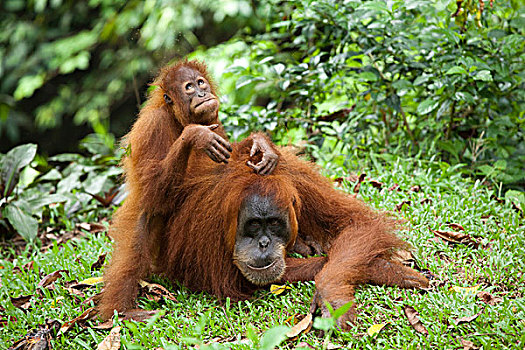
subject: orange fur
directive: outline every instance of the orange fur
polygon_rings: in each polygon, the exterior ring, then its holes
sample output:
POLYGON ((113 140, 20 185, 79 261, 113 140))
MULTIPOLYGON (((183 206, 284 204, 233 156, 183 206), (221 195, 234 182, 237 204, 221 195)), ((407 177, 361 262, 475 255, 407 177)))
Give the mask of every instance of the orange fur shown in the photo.
MULTIPOLYGON (((333 188, 331 183, 320 175, 317 168, 282 149, 278 165, 270 176, 257 175, 247 164, 248 159, 256 163, 260 153, 250 159, 249 155, 255 139, 280 153, 263 134, 254 134, 234 147, 229 164, 213 162, 202 150, 193 149, 184 138, 192 128, 190 115, 175 95, 172 108, 164 102, 163 94, 172 88, 180 67, 196 69, 213 85, 202 63, 185 61, 163 69, 153 84, 159 87, 152 93, 129 134, 125 137, 124 144, 130 148, 130 154, 123 159, 128 196, 124 204, 115 214, 110 232, 115 241, 113 257, 104 275, 105 288, 99 308, 102 317, 109 318, 114 310, 123 311, 133 307, 138 291, 138 281, 152 273, 160 274, 182 283, 193 290, 204 290, 221 297, 229 297, 236 300, 247 298, 257 287, 246 280, 232 261, 239 208, 244 198, 251 194, 272 195, 280 208, 288 211, 292 230, 291 238, 286 247, 288 253, 296 248, 294 243, 314 242, 328 256, 304 259, 287 258, 283 281, 315 280, 319 297, 336 305, 352 300, 356 284, 368 283, 406 286, 426 286, 426 279, 412 270, 393 262, 391 258, 396 249, 406 248, 406 244, 393 234, 394 222, 372 210, 362 203, 333 188)), ((226 139, 223 127, 213 130, 226 139)), ((220 124, 216 115, 214 123, 220 124)))
MULTIPOLYGON (((282 281, 316 280, 318 291, 322 298, 336 305, 352 300, 355 286, 362 283, 395 284, 405 287, 415 286, 405 283, 405 277, 414 277, 420 286, 424 286, 427 280, 416 272, 390 261, 396 249, 408 246, 393 234, 394 223, 357 200, 333 188, 328 180, 320 175, 316 167, 283 150, 279 164, 271 176, 259 176, 245 165, 249 157, 249 140, 233 145, 232 157, 229 164, 217 164, 197 152, 189 158, 186 178, 177 188, 171 201, 177 204, 168 224, 150 251, 149 260, 141 261, 139 270, 163 275, 196 291, 207 291, 219 297, 229 297, 235 300, 247 298, 258 288, 246 280, 232 261, 237 222, 237 214, 243 199, 251 194, 272 195, 280 207, 287 209, 294 224, 287 251, 291 250, 297 235, 310 237, 329 249, 328 256, 307 259, 287 258, 287 269, 282 281)), ((115 238, 117 246, 115 257, 119 262, 119 244, 145 244, 141 242, 130 242, 125 234, 115 238)), ((122 266, 134 266, 139 262, 134 261, 122 266)), ((137 279, 127 275, 136 285, 137 279)), ((129 270, 125 269, 119 273, 127 274, 129 270)), ((118 221, 125 219, 117 215, 118 221)))

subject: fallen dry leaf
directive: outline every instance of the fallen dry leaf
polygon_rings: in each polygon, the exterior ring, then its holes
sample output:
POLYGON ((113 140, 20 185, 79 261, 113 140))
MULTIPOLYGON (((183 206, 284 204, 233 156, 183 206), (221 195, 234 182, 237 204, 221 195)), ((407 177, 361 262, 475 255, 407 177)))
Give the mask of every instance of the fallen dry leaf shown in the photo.
POLYGON ((420 204, 422 205, 427 204, 431 204, 433 203, 431 199, 427 198, 424 198, 420 200, 420 204))
POLYGON ((92 264, 90 268, 91 271, 97 270, 101 268, 103 265, 104 264, 107 253, 103 253, 98 257, 97 261, 92 264))
POLYGON ((33 296, 34 295, 25 295, 27 296, 13 297, 10 298, 12 305, 23 310, 28 310, 31 305, 30 301, 33 296))
POLYGON ((67 287, 66 290, 73 296, 81 298, 85 298, 85 294, 80 290, 73 287, 67 287))
POLYGON ((89 285, 89 286, 104 282, 103 281, 103 277, 93 277, 89 278, 79 282, 76 286, 83 285, 89 285))
POLYGON ((373 179, 368 181, 372 186, 373 187, 379 190, 383 189, 384 183, 383 183, 373 179))
POLYGON ((455 223, 448 223, 447 226, 448 226, 452 229, 458 231, 465 231, 464 227, 462 225, 455 223))
POLYGON ((400 262, 405 265, 410 265, 410 263, 415 262, 415 261, 414 257, 410 251, 406 250, 402 249, 404 250, 400 250, 396 251, 393 257, 395 260, 400 262))
POLYGON ((305 342, 301 342, 296 345, 295 349, 307 348, 308 349, 316 349, 313 346, 305 342))
POLYGON ((418 332, 427 335, 429 334, 427 329, 426 329, 422 323, 418 318, 419 314, 413 307, 408 305, 404 305, 404 312, 411 326, 418 332))
POLYGON ((457 244, 459 243, 464 244, 471 244, 477 247, 478 243, 478 242, 473 239, 467 234, 461 232, 436 230, 430 229, 431 233, 432 232, 438 237, 448 242, 454 243, 457 244))
POLYGON ((89 297, 83 301, 82 302, 81 304, 84 305, 88 305, 92 303, 95 305, 96 305, 99 303, 102 296, 103 290, 102 291, 96 294, 89 297))
POLYGON ((359 175, 358 181, 356 185, 354 187, 353 192, 357 194, 358 193, 359 193, 360 188, 361 184, 366 177, 366 175, 367 174, 363 173, 359 175))
MULTIPOLYGON (((149 310, 137 309, 133 309, 127 311, 119 316, 118 320, 121 321, 129 320, 133 320, 137 322, 142 322, 147 320, 159 313, 159 310, 149 310)), ((93 328, 98 329, 111 329, 113 326, 113 322, 111 319, 103 323, 93 327, 93 328)))
POLYGON ((400 187, 396 182, 394 185, 389 188, 388 187, 388 191, 392 191, 396 190, 397 191, 401 191, 400 187))
POLYGON ((388 323, 383 323, 379 324, 375 324, 369 327, 367 331, 368 335, 371 336, 372 336, 379 333, 387 324, 388 323))
POLYGON ((33 260, 25 264, 21 267, 19 267, 17 266, 12 269, 13 273, 19 273, 23 271, 28 272, 32 270, 33 270, 34 265, 34 261, 33 260))
POLYGON ((452 286, 449 290, 457 293, 466 294, 471 294, 476 293, 479 289, 481 285, 475 285, 477 286, 467 287, 452 286))
POLYGON ((422 189, 421 188, 419 185, 415 185, 411 187, 410 190, 410 191, 418 193, 416 192, 418 192, 422 189))
POLYGON ((305 334, 310 326, 311 327, 313 317, 311 313, 308 313, 304 318, 290 329, 286 335, 288 338, 292 338, 297 336, 303 332, 304 331, 306 331, 305 334))
POLYGON ((158 301, 163 297, 172 301, 178 302, 175 295, 170 292, 163 286, 155 283, 151 283, 141 280, 139 283, 141 287, 141 293, 145 295, 148 299, 158 301))
POLYGON ((502 302, 503 300, 502 298, 496 297, 485 291, 480 291, 482 292, 477 293, 477 297, 487 304, 493 306, 498 303, 502 302))
POLYGON ((465 338, 460 337, 460 342, 463 347, 463 350, 471 350, 476 348, 473 342, 463 339, 465 338))
POLYGON ((54 282, 60 277, 62 273, 66 273, 70 271, 66 270, 57 270, 47 275, 38 283, 37 287, 45 288, 50 285, 54 282))
MULTIPOLYGON (((476 319, 484 312, 484 307, 481 311, 473 315, 460 318, 455 320, 456 326, 461 325, 459 324, 469 323, 476 319)), ((449 327, 451 327, 450 325, 449 327)))
POLYGON ((290 289, 292 288, 286 285, 280 285, 272 284, 270 287, 270 292, 275 295, 279 295, 283 293, 285 290, 290 289))
POLYGON ((98 345, 97 350, 117 350, 121 348, 120 333, 121 328, 122 327, 118 326, 112 329, 107 337, 98 345))
POLYGON ((46 320, 46 323, 42 325, 39 325, 37 329, 33 329, 27 333, 24 337, 15 342, 8 350, 42 350, 51 349, 50 341, 52 338, 52 332, 60 326, 60 322, 55 320, 46 320))
POLYGON ((59 334, 63 334, 70 330, 75 324, 83 325, 87 320, 92 319, 98 314, 97 309, 96 311, 95 307, 91 307, 83 312, 81 315, 65 323, 60 327, 59 334))
POLYGON ((405 205, 408 206, 409 206, 413 203, 409 200, 405 200, 395 206, 395 210, 397 211, 401 211, 405 205))

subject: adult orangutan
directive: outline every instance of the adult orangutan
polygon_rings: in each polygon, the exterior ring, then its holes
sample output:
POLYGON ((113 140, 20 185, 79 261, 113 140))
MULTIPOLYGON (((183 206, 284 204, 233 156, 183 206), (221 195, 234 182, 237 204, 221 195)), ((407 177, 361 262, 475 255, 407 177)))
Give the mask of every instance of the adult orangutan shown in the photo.
MULTIPOLYGON (((156 88, 150 95, 131 130, 124 138, 124 146, 128 148, 128 153, 123 160, 128 196, 124 204, 114 216, 111 234, 117 236, 124 235, 129 242, 120 242, 121 246, 128 243, 131 253, 127 253, 124 265, 120 263, 118 253, 108 271, 111 276, 113 270, 122 271, 138 276, 143 276, 146 270, 143 264, 137 263, 143 260, 149 261, 149 246, 158 232, 165 230, 168 220, 178 208, 174 201, 180 184, 185 179, 188 160, 192 153, 206 154, 214 162, 227 163, 230 155, 231 148, 218 117, 219 103, 214 86, 203 63, 196 61, 182 61, 177 64, 164 67, 153 83, 156 88)), ((269 175, 277 165, 278 155, 272 144, 261 134, 254 134, 249 137, 252 155, 260 152, 263 156, 258 163, 247 163, 255 171, 262 175, 269 175)), ((120 310, 130 306, 138 290, 134 280, 121 279, 122 285, 108 283, 106 295, 122 294, 118 304, 120 310)))
MULTIPOLYGON (((100 307, 102 317, 110 317, 114 310, 123 311, 134 303, 132 293, 121 289, 136 286, 139 278, 150 273, 159 274, 180 282, 192 290, 209 292, 219 297, 229 297, 235 300, 248 299, 254 291, 262 286, 275 282, 316 280, 316 301, 325 316, 329 315, 323 301, 327 301, 337 308, 353 299, 355 286, 366 283, 407 287, 425 287, 429 283, 421 274, 393 260, 398 249, 406 249, 407 245, 393 234, 394 222, 340 191, 335 190, 327 179, 321 176, 314 166, 283 150, 278 165, 270 176, 260 176, 246 165, 247 161, 257 162, 261 155, 249 156, 252 141, 248 139, 234 146, 229 164, 215 163, 205 156, 195 153, 190 156, 184 180, 172 193, 170 200, 173 210, 166 230, 159 231, 155 238, 131 237, 126 231, 117 231, 114 237, 116 245, 111 267, 104 277, 107 285, 100 307), (298 237, 309 237, 327 249, 327 256, 301 259, 286 256, 298 237), (135 252, 137 247, 147 250, 147 259, 138 260, 135 252), (137 274, 137 264, 143 273, 137 274)), ((119 213, 121 227, 135 225, 134 217, 124 210, 119 213)), ((353 308, 337 321, 343 329, 348 327, 347 321, 352 321, 355 312, 353 308)))

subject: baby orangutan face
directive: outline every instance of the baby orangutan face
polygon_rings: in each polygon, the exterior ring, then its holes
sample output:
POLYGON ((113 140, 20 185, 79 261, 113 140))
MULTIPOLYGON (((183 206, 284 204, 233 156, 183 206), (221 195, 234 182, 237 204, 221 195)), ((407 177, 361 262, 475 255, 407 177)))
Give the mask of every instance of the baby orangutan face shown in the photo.
POLYGON ((233 258, 235 264, 249 281, 257 285, 265 285, 279 280, 285 272, 285 249, 291 237, 291 232, 288 212, 279 207, 271 196, 263 196, 255 194, 245 198, 241 205, 238 216, 238 223, 233 258))
POLYGON ((208 125, 216 121, 219 105, 218 99, 213 93, 209 82, 200 72, 191 68, 182 66, 179 70, 175 72, 175 78, 169 81, 170 75, 166 77, 166 91, 164 95, 164 99, 167 104, 173 106, 174 102, 178 104, 178 108, 182 111, 184 115, 189 116, 189 121, 194 124, 208 125))

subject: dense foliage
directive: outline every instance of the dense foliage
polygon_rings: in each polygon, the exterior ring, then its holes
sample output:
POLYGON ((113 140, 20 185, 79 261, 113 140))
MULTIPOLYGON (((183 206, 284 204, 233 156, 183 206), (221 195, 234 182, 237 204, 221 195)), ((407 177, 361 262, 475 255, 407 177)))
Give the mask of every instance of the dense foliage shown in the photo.
POLYGON ((273 7, 266 33, 243 39, 249 43, 237 51, 238 63, 229 68, 229 72, 238 77, 234 102, 242 105, 250 101, 265 106, 261 108, 232 107, 228 114, 240 116, 233 120, 236 130, 241 123, 247 132, 260 125, 274 131, 276 137, 308 138, 319 146, 338 150, 342 156, 339 162, 370 152, 415 155, 430 158, 436 156, 448 162, 467 165, 464 170, 504 184, 525 182, 525 62, 525 8, 521 1, 495 2, 493 8, 487 4, 482 17, 476 1, 464 1, 458 17, 456 2, 447 0, 432 2, 415 0, 375 1, 361 1, 297 0, 273 7))
MULTIPOLYGON (((247 23, 252 12, 249 1, 228 0, 224 1, 200 0, 184 1, 184 5, 175 1, 155 1, 95 0, 85 1, 39 0, 35 1, 7 0, 0 4, 0 136, 15 143, 19 141, 24 131, 57 127, 66 119, 73 119, 75 124, 88 124, 98 132, 108 132, 109 118, 125 102, 133 107, 140 104, 143 96, 142 87, 161 64, 171 59, 184 56, 203 43, 215 43, 234 34, 238 27, 247 23)), ((129 111, 130 117, 135 113, 133 108, 129 111)))

